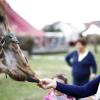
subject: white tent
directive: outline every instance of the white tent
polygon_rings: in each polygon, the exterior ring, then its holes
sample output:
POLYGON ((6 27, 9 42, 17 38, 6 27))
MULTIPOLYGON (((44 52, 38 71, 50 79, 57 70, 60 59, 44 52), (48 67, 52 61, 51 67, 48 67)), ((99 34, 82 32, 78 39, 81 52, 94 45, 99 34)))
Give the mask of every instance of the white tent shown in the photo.
POLYGON ((76 41, 79 37, 79 33, 86 29, 85 25, 80 23, 74 24, 76 23, 64 23, 63 22, 59 23, 56 27, 56 28, 61 29, 63 34, 65 35, 66 39, 66 41, 70 42, 71 41, 76 41))
POLYGON ((95 25, 91 25, 89 29, 87 31, 83 32, 82 36, 83 34, 83 36, 92 35, 97 34, 95 35, 100 35, 100 28, 99 27, 95 25))

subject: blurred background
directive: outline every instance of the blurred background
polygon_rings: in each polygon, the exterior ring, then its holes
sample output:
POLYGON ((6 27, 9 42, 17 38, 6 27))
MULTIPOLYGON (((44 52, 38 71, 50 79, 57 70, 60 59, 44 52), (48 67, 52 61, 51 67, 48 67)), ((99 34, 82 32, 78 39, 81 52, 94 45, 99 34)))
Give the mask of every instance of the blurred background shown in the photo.
MULTIPOLYGON (((40 78, 48 77, 50 78, 56 74, 61 73, 65 74, 68 79, 70 84, 72 83, 71 70, 71 68, 66 64, 65 60, 64 60, 67 53, 74 50, 73 43, 78 39, 81 37, 85 37, 88 43, 88 49, 92 51, 96 58, 97 63, 98 67, 98 74, 100 74, 100 60, 99 62, 100 56, 100 16, 99 11, 100 7, 99 4, 99 0, 47 0, 0 0, 0 16, 2 16, 6 18, 6 22, 5 22, 11 31, 13 33, 16 35, 20 42, 20 46, 23 52, 29 60, 29 62, 32 67, 32 68, 40 78)), ((8 77, 6 80, 5 75, 1 74, 0 79, 0 99, 3 100, 42 100, 42 99, 47 92, 37 87, 37 85, 35 84, 30 83, 26 82, 17 82, 12 80, 8 77)), ((3 28, 1 23, 0 28, 3 28)))

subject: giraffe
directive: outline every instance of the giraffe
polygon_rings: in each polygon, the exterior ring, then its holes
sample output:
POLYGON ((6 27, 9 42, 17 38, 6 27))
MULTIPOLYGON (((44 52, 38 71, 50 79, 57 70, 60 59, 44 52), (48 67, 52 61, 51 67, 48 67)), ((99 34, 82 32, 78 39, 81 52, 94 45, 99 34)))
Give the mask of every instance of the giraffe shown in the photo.
POLYGON ((0 44, 0 73, 4 73, 8 75, 9 75, 9 77, 17 81, 27 81, 28 76, 29 77, 33 77, 31 78, 38 82, 39 80, 35 75, 35 74, 32 70, 29 64, 28 63, 28 62, 25 57, 20 48, 19 44, 18 44, 19 42, 15 36, 13 35, 15 34, 8 33, 5 37, 1 39, 0 44))
POLYGON ((4 73, 14 80, 19 81, 27 81, 29 77, 29 79, 31 79, 35 82, 39 82, 39 80, 36 75, 32 70, 28 62, 20 48, 19 43, 19 42, 16 37, 11 31, 10 33, 10 30, 7 19, 5 12, 4 14, 3 2, 6 0, 0 0, 0 73, 4 73))

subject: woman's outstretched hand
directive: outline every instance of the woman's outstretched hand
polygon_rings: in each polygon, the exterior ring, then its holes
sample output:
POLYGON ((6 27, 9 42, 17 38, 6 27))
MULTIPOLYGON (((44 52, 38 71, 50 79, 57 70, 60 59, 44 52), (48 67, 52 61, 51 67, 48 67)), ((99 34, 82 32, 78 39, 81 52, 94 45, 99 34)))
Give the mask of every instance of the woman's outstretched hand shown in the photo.
POLYGON ((57 84, 58 83, 54 80, 50 79, 46 78, 48 79, 41 79, 38 85, 40 87, 44 89, 56 88, 57 84))

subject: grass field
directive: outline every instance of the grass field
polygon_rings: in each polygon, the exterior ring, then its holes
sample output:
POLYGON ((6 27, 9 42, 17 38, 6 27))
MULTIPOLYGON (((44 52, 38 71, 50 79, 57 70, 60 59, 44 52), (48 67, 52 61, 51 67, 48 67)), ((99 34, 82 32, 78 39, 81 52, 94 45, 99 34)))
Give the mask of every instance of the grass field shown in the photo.
MULTIPOLYGON (((37 85, 35 84, 30 83, 26 82, 17 82, 12 80, 8 77, 6 80, 5 75, 1 75, 0 78, 0 100, 42 100, 43 96, 47 94, 47 90, 43 90, 37 87, 37 85)), ((71 70, 66 64, 64 60, 64 58, 66 54, 60 54, 58 55, 47 55, 37 56, 33 56, 30 60, 30 65, 32 65, 32 68, 37 74, 40 78, 48 77, 50 78, 56 74, 58 73, 62 73, 66 75, 68 77, 69 81, 70 84, 72 79, 71 74, 71 70)), ((100 53, 99 53, 95 55, 98 65, 98 75, 100 72, 100 53)), ((90 50, 92 50, 91 46, 90 48, 89 46, 90 50)))

